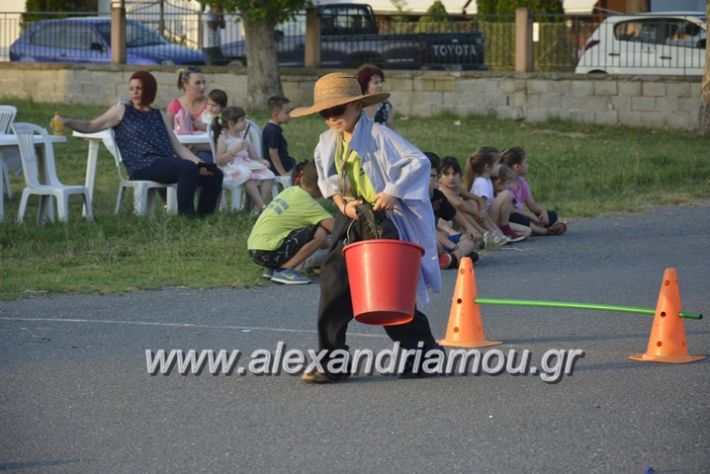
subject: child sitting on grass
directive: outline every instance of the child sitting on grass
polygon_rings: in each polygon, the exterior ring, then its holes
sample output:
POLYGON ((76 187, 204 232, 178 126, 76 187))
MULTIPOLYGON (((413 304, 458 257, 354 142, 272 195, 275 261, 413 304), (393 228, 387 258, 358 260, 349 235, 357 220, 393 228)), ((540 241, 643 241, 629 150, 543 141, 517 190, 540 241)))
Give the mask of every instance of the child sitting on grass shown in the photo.
POLYGON ((265 268, 262 275, 274 282, 285 284, 307 284, 311 282, 310 278, 293 269, 321 248, 326 248, 328 243, 328 235, 332 232, 334 219, 316 200, 322 197, 318 184, 317 170, 314 162, 307 162, 303 168, 303 173, 296 185, 286 188, 272 200, 257 220, 248 238, 247 246, 252 260, 265 268))
POLYGON ((429 185, 430 198, 437 228, 437 247, 440 269, 457 268, 460 259, 467 256, 475 262, 480 258, 476 250, 477 242, 482 237, 469 223, 449 202, 444 194, 436 188, 439 176, 440 160, 437 154, 430 152, 424 152, 431 164, 431 171, 429 185), (448 225, 440 221, 452 221, 457 225, 465 230, 464 234, 454 232, 448 225))
POLYGON ((534 200, 529 186, 525 178, 529 168, 527 152, 521 147, 516 147, 507 148, 501 155, 501 162, 510 167, 516 173, 517 178, 509 188, 514 198, 513 211, 510 216, 510 221, 519 224, 530 227, 533 235, 560 235, 565 233, 567 227, 564 222, 559 221, 556 211, 548 211, 534 200), (526 207, 530 213, 525 213, 526 207))

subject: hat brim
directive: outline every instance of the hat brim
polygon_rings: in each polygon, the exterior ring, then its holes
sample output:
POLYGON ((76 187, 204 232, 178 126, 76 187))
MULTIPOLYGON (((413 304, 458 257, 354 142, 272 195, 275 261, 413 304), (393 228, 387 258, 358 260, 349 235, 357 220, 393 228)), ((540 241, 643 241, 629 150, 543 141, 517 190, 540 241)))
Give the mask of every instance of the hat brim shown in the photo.
POLYGON ((382 102, 390 96, 390 93, 378 93, 374 94, 368 94, 357 96, 332 98, 320 101, 309 107, 297 107, 290 112, 291 117, 296 118, 314 114, 330 108, 358 101, 362 103, 364 107, 382 102))

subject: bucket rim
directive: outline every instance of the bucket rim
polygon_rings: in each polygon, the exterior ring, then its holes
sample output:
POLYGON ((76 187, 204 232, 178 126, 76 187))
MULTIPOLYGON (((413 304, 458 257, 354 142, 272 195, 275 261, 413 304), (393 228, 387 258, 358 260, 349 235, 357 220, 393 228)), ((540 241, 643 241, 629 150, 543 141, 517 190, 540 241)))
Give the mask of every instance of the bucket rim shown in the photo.
POLYGON ((425 254, 425 250, 423 246, 412 242, 396 239, 372 239, 368 240, 364 240, 352 243, 349 244, 343 247, 343 252, 355 247, 364 245, 383 244, 390 244, 394 243, 407 246, 413 247, 419 250, 422 256, 425 254))

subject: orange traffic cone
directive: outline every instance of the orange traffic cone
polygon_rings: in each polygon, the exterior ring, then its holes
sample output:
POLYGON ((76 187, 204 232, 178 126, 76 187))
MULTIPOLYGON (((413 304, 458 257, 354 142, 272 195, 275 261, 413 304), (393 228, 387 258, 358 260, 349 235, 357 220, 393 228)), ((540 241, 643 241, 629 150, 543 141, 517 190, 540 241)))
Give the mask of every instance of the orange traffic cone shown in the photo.
POLYGON ((680 317, 681 303, 679 284, 676 270, 672 268, 667 268, 664 273, 651 332, 646 353, 630 355, 630 359, 639 361, 673 363, 686 363, 701 360, 706 356, 690 356, 688 352, 683 319, 680 317))
POLYGON ((440 345, 471 348, 486 347, 501 344, 501 341, 491 341, 485 339, 480 310, 480 306, 474 300, 478 296, 472 260, 468 257, 461 258, 457 280, 454 292, 447 330, 445 339, 439 341, 440 345))

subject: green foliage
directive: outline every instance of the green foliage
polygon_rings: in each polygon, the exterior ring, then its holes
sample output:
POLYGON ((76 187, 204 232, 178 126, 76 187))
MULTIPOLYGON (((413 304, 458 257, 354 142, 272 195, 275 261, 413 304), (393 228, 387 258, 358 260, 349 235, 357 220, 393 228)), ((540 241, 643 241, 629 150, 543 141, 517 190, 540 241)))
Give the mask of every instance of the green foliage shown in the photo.
POLYGON ((75 0, 68 2, 65 0, 26 0, 26 12, 96 12, 98 9, 98 0, 75 0))
POLYGON ((444 5, 438 0, 436 0, 428 9, 425 15, 420 18, 415 29, 415 33, 437 33, 450 31, 450 23, 451 23, 444 5))
POLYGON ((496 8, 497 0, 476 0, 477 7, 477 11, 479 15, 491 15, 496 13, 496 8))
POLYGON ((217 2, 213 0, 197 0, 203 5, 221 4, 223 11, 229 13, 240 13, 247 16, 254 21, 269 21, 275 23, 287 20, 297 13, 311 4, 311 0, 221 0, 217 2))
POLYGON ((563 13, 563 4, 562 0, 477 0, 477 7, 479 15, 494 15, 498 14, 507 15, 514 14, 517 8, 528 8, 538 14, 544 14, 563 13))
POLYGON ((98 0, 77 0, 70 2, 63 0, 26 0, 26 12, 21 15, 21 29, 24 30, 36 21, 43 19, 57 19, 69 17, 73 13, 97 12, 98 8, 98 0))
MULTIPOLYGON (((111 157, 102 145, 99 156, 94 197, 95 223, 82 220, 80 199, 71 199, 70 222, 35 226, 37 199, 31 199, 24 226, 14 222, 24 180, 12 176, 13 197, 5 201, 5 223, 0 224, 0 301, 33 294, 63 292, 106 293, 175 286, 199 288, 220 287, 240 287, 261 284, 260 271, 246 252, 246 240, 254 219, 245 212, 216 214, 206 219, 187 220, 177 216, 166 216, 160 209, 153 218, 138 218, 126 211, 117 217, 112 214, 119 180, 111 157)), ((477 116, 459 117, 447 112, 435 117, 410 119, 398 115, 396 121, 397 131, 421 149, 457 157, 462 161, 480 146, 494 146, 500 149, 519 144, 529 152, 530 166, 528 178, 537 201, 548 208, 557 209, 565 219, 611 212, 634 211, 658 204, 676 204, 710 198, 710 162, 707 158, 710 137, 684 132, 585 125, 554 119, 540 123, 520 122, 477 116)), ((34 102, 0 97, 0 103, 18 106, 18 121, 47 124, 55 109, 67 117, 88 118, 102 114, 104 107, 34 102)), ((83 184, 88 143, 84 140, 68 137, 68 143, 55 145, 59 178, 66 184, 83 184)), ((310 158, 324 125, 318 116, 290 121, 284 128, 291 154, 300 160, 310 158)), ((266 123, 266 114, 256 115, 257 123, 266 123)))

